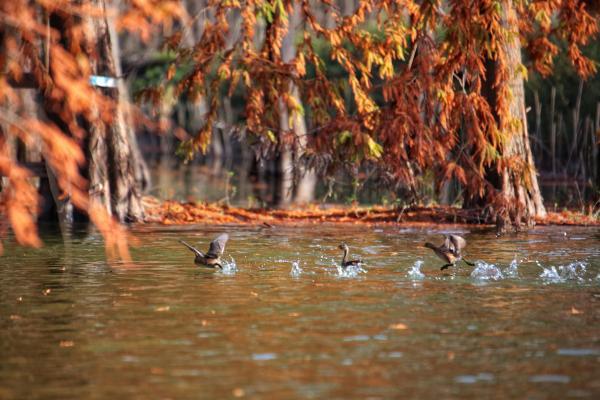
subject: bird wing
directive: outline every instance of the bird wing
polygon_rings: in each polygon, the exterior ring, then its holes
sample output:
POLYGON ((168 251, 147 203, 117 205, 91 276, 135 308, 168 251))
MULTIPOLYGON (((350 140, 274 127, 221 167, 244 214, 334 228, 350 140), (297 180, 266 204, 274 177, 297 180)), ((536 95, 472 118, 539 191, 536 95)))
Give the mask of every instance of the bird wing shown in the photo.
POLYGON ((198 256, 203 257, 204 257, 204 254, 194 247, 182 240, 180 240, 178 241, 187 247, 198 256))
POLYGON ((448 235, 446 240, 450 242, 453 250, 455 254, 460 254, 462 250, 466 245, 466 240, 462 237, 458 235, 448 235))
POLYGON ((207 257, 212 258, 217 258, 223 254, 226 244, 229 238, 228 234, 225 233, 220 235, 211 242, 208 250, 207 257))
POLYGON ((444 241, 442 245, 438 247, 438 249, 444 252, 454 252, 455 248, 454 249, 454 245, 450 237, 452 235, 446 235, 444 241))

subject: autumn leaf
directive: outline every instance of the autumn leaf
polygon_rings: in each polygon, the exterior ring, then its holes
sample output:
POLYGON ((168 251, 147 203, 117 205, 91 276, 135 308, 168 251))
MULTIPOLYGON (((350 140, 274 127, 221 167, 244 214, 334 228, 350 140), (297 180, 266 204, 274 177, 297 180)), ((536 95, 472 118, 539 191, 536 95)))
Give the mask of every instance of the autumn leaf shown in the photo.
POLYGON ((374 158, 378 159, 381 158, 383 151, 383 147, 376 142, 369 136, 368 135, 367 144, 369 151, 369 155, 374 158))

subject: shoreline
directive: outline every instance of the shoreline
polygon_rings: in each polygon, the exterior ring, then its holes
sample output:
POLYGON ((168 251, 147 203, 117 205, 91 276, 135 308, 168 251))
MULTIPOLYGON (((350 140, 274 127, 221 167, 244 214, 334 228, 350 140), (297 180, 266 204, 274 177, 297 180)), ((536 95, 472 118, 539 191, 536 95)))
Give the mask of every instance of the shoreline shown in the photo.
MULTIPOLYGON (((389 206, 366 206, 320 205, 316 204, 286 209, 245 208, 228 206, 214 203, 204 203, 182 202, 170 200, 162 201, 152 197, 144 197, 146 212, 145 223, 156 223, 164 225, 210 224, 217 225, 262 225, 268 227, 276 225, 288 226, 327 223, 335 224, 409 226, 453 225, 474 226, 485 228, 495 228, 494 224, 486 223, 478 217, 476 210, 469 210, 448 206, 414 206, 403 209, 389 206)), ((536 225, 543 226, 600 226, 600 219, 573 211, 564 211, 560 212, 549 212, 545 219, 536 219, 536 225)))

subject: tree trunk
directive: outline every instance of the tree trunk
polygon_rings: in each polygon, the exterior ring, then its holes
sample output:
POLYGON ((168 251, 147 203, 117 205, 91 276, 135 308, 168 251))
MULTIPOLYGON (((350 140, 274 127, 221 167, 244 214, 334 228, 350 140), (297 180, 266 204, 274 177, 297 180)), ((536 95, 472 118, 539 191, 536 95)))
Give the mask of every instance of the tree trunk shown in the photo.
POLYGON ((89 193, 90 201, 101 205, 107 211, 108 215, 112 215, 110 192, 110 185, 108 179, 108 153, 106 139, 106 130, 104 124, 93 124, 88 132, 87 145, 88 172, 89 178, 89 193))
MULTIPOLYGON (((526 163, 526 169, 519 175, 508 169, 503 170, 502 183, 502 193, 510 201, 518 203, 519 207, 525 210, 527 223, 531 223, 534 218, 538 217, 542 218, 546 216, 546 212, 537 179, 537 172, 533 158, 528 134, 526 114, 524 84, 522 75, 516 69, 522 65, 521 44, 517 34, 512 39, 507 41, 505 50, 507 58, 508 70, 511 79, 509 83, 512 95, 509 107, 509 115, 520 122, 512 133, 503 155, 509 157, 518 156, 526 163)), ((508 25, 510 21, 515 21, 517 17, 511 1, 504 1, 506 19, 504 25, 508 25)), ((517 219, 516 223, 521 223, 517 219)))
MULTIPOLYGON (((314 200, 317 177, 314 171, 306 167, 302 158, 305 153, 307 145, 307 130, 304 116, 300 114, 296 114, 293 123, 293 130, 296 137, 294 152, 294 172, 296 185, 295 189, 294 198, 294 203, 309 203, 314 200)), ((293 85, 291 93, 299 105, 301 102, 297 87, 293 85)))
MULTIPOLYGON (((545 217, 546 213, 537 180, 537 173, 530 146, 526 119, 524 85, 522 74, 518 72, 522 62, 521 55, 521 43, 514 31, 510 33, 504 45, 511 97, 509 102, 507 115, 496 115, 496 120, 500 126, 505 126, 509 137, 502 150, 502 158, 507 159, 518 159, 522 161, 523 169, 504 168, 499 174, 495 165, 489 168, 485 178, 499 191, 499 197, 495 208, 496 220, 499 230, 503 230, 506 225, 511 222, 517 227, 523 222, 531 225, 536 217, 545 217)), ((496 110, 497 101, 499 93, 494 85, 499 68, 496 60, 489 60, 486 64, 486 82, 482 90, 488 101, 492 110, 496 110)), ((512 1, 504 0, 503 5, 503 25, 508 30, 514 29, 516 15, 512 5, 512 1)), ((466 199, 465 203, 467 207, 477 203, 481 204, 482 199, 477 196, 471 196, 475 201, 466 199)))
MULTIPOLYGON (((123 79, 117 79, 117 86, 119 102, 119 108, 123 114, 125 121, 125 126, 127 133, 129 142, 131 143, 131 151, 133 158, 133 164, 136 187, 143 192, 147 190, 151 184, 150 172, 137 143, 137 137, 134 128, 133 116, 132 114, 128 89, 123 79)), ((111 54, 114 66, 115 76, 122 77, 123 73, 120 60, 121 60, 119 40, 115 25, 114 17, 106 18, 106 21, 109 35, 111 54)))
MULTIPOLYGON (((92 127, 90 135, 89 145, 90 161, 89 165, 90 181, 90 194, 97 197, 104 203, 109 191, 110 195, 109 203, 111 212, 120 222, 143 220, 143 208, 141 200, 141 179, 136 181, 136 168, 140 177, 139 164, 139 151, 126 116, 127 101, 121 91, 123 86, 118 84, 116 88, 102 89, 104 95, 113 99, 116 104, 113 120, 105 127, 92 127)), ((116 45, 111 39, 109 23, 106 18, 91 18, 88 28, 89 41, 94 45, 93 54, 89 57, 93 60, 92 67, 95 74, 110 77, 119 77, 120 68, 118 64, 116 45)), ((94 4, 105 9, 105 0, 95 0, 94 4)))
MULTIPOLYGON (((307 143, 307 131, 304 116, 296 111, 291 117, 287 105, 280 101, 280 129, 283 134, 292 131, 294 138, 294 145, 291 149, 283 143, 279 162, 281 182, 279 188, 278 198, 280 202, 275 204, 279 206, 286 205, 292 202, 301 203, 307 203, 313 201, 316 182, 316 177, 313 171, 307 170, 302 163, 302 157, 305 151, 307 143)), ((288 32, 283 39, 281 53, 282 61, 289 64, 296 56, 296 49, 295 40, 297 28, 300 23, 300 2, 294 2, 293 10, 289 18, 288 32)), ((289 95, 293 97, 297 104, 301 104, 301 100, 297 86, 290 81, 289 95)))
MULTIPOLYGON (((273 184, 274 193, 272 199, 272 204, 280 208, 286 207, 292 202, 293 188, 293 177, 292 154, 291 150, 284 145, 281 145, 281 147, 276 158, 275 163, 274 186, 273 184)), ((284 119, 283 114, 282 113, 281 120, 284 119)))

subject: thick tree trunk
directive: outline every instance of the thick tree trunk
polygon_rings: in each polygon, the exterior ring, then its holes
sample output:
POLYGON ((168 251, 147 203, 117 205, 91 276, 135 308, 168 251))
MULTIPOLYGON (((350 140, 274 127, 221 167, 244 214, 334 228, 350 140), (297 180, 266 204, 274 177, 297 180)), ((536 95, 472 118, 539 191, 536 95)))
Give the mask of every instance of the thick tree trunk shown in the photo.
MULTIPOLYGON (((100 196, 102 202, 106 201, 107 189, 110 193, 110 208, 114 216, 120 221, 135 221, 143 219, 143 208, 141 200, 141 180, 136 180, 136 175, 140 176, 139 165, 139 151, 135 150, 137 144, 133 135, 126 116, 127 101, 120 92, 121 88, 118 84, 116 88, 103 89, 104 95, 113 99, 117 103, 113 119, 106 127, 92 127, 91 137, 89 141, 90 149, 90 162, 89 167, 91 186, 91 194, 100 196)), ((92 68, 95 74, 111 77, 119 77, 120 67, 118 66, 119 60, 115 58, 115 44, 111 39, 109 23, 106 18, 92 18, 88 31, 90 42, 95 44, 92 68)), ((94 0, 95 5, 105 8, 105 0, 94 0)))
MULTIPOLYGON (((502 176, 502 193, 509 202, 518 204, 519 210, 524 209, 526 222, 530 224, 535 217, 546 217, 546 213, 537 179, 537 172, 531 150, 527 126, 524 85, 523 78, 517 68, 522 65, 521 48, 520 38, 516 34, 507 41, 505 49, 512 96, 509 107, 509 117, 518 121, 502 155, 508 158, 516 156, 521 158, 525 164, 525 170, 519 171, 504 169, 502 176)), ((504 1, 505 26, 516 26, 516 18, 516 14, 511 1, 504 1)), ((516 224, 521 223, 517 218, 516 224)))
MULTIPOLYGON (((509 136, 501 154, 504 159, 521 160, 523 168, 505 168, 498 174, 495 165, 489 169, 486 178, 499 192, 499 197, 495 207, 496 223, 501 231, 509 222, 518 227, 522 223, 533 224, 535 217, 544 217, 546 214, 537 179, 537 173, 530 146, 525 112, 525 98, 523 78, 519 70, 522 61, 521 54, 521 44, 517 34, 510 34, 504 46, 509 79, 508 83, 511 93, 507 115, 496 115, 497 123, 505 127, 509 136)), ((498 68, 495 60, 489 60, 486 64, 486 82, 482 91, 495 111, 499 94, 494 85, 498 68)), ((506 29, 515 29, 516 25, 515 21, 516 15, 511 1, 503 1, 503 23, 506 29)), ((464 202, 467 207, 477 203, 481 204, 482 199, 472 195, 473 200, 464 202)))
MULTIPOLYGON (((127 133, 133 159, 133 164, 136 187, 143 192, 147 190, 151 184, 150 172, 137 143, 137 137, 134 129, 134 125, 128 89, 123 79, 117 79, 117 85, 119 104, 119 108, 123 114, 125 121, 125 128, 127 133)), ((114 18, 111 17, 106 20, 109 36, 111 53, 114 66, 115 76, 122 77, 123 73, 121 65, 121 55, 118 35, 116 30, 114 18)))
POLYGON ((106 132, 104 124, 94 124, 90 129, 88 133, 87 146, 88 172, 89 176, 89 193, 90 201, 101 205, 107 211, 108 215, 112 215, 110 191, 110 185, 108 179, 108 153, 106 139, 106 132))

